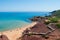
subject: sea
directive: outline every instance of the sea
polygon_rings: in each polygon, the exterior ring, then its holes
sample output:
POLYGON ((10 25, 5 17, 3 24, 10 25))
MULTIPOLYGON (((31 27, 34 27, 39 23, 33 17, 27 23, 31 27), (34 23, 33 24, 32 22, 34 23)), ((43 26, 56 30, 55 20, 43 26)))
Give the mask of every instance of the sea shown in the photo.
POLYGON ((33 17, 36 16, 49 16, 51 14, 48 12, 0 12, 0 31, 12 30, 13 29, 23 27, 24 29, 25 25, 31 24, 30 23, 32 22, 28 19, 33 17))

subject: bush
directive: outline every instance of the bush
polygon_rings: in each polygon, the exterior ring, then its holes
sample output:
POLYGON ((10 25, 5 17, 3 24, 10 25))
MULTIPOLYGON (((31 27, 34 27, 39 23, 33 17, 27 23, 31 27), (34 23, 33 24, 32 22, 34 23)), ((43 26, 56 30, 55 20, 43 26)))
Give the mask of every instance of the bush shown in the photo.
POLYGON ((60 24, 56 24, 57 28, 59 28, 60 30, 60 24))
POLYGON ((45 22, 46 26, 47 25, 51 22, 47 21, 49 22, 45 22))
POLYGON ((58 21, 54 19, 53 20, 52 18, 51 23, 57 23, 58 21))
POLYGON ((60 18, 54 17, 56 18, 49 18, 50 22, 53 23, 57 23, 59 19, 60 18))

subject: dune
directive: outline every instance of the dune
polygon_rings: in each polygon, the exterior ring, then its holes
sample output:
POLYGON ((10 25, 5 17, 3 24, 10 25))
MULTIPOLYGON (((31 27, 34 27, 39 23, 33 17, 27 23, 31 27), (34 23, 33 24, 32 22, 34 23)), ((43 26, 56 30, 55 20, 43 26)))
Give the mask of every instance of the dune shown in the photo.
POLYGON ((33 27, 36 23, 37 25, 37 22, 32 22, 32 23, 23 27, 14 29, 13 30, 9 30, 2 32, 0 32, 0 35, 6 35, 7 36, 9 40, 15 40, 23 35, 22 34, 22 33, 25 29, 26 31, 26 27, 27 28, 33 27))

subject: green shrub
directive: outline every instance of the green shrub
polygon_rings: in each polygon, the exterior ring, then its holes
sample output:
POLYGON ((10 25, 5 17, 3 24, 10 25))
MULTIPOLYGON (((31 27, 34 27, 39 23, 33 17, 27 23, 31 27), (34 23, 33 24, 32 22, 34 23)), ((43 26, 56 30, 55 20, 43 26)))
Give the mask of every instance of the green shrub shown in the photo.
POLYGON ((45 22, 46 26, 47 25, 51 22, 47 21, 49 22, 45 22))
POLYGON ((56 24, 57 28, 60 28, 60 24, 56 24))
POLYGON ((59 19, 60 18, 54 17, 56 18, 49 18, 50 22, 53 23, 57 23, 59 19))
POLYGON ((58 21, 54 19, 51 19, 51 23, 57 23, 58 21))

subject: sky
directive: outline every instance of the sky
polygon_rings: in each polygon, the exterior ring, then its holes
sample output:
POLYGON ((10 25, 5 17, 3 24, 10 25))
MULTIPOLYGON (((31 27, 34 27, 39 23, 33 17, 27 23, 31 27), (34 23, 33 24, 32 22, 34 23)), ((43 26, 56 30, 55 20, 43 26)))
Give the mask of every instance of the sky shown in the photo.
POLYGON ((59 10, 60 8, 60 0, 0 0, 0 12, 12 12, 10 11, 15 12, 20 12, 24 11, 22 12, 27 11, 27 12, 30 11, 36 11, 34 12, 39 11, 39 12, 42 11, 48 11, 59 10))

